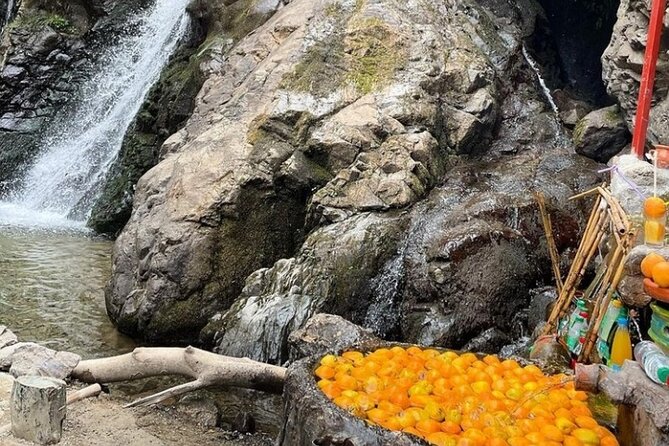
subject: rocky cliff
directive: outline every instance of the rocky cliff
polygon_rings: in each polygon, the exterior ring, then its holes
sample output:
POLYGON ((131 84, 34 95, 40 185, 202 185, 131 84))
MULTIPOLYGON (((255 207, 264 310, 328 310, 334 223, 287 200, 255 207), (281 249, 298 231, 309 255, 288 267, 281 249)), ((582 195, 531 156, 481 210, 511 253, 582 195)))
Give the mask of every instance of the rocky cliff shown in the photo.
MULTIPOLYGON (((603 75, 609 94, 618 100, 629 128, 632 128, 635 115, 647 36, 651 4, 651 0, 622 0, 618 12, 618 18, 611 41, 602 58, 603 64, 603 75)), ((669 139, 669 128, 666 124, 669 117, 669 101, 666 96, 669 88, 669 59, 667 41, 669 21, 669 14, 665 14, 664 24, 665 28, 657 69, 657 73, 653 95, 654 99, 649 121, 648 138, 650 144, 666 144, 669 139)))
POLYGON ((123 331, 151 339, 192 340, 197 337, 220 352, 280 362, 287 358, 286 335, 320 310, 339 314, 358 322, 378 320, 384 312, 398 315, 387 323, 387 333, 411 340, 457 347, 491 329, 509 333, 515 312, 527 304, 529 288, 550 276, 541 243, 542 235, 532 192, 543 190, 554 204, 554 218, 560 222, 560 247, 574 245, 583 214, 577 204, 565 204, 569 194, 595 183, 597 165, 575 155, 539 89, 536 76, 523 56, 522 40, 532 34, 539 7, 532 1, 517 2, 513 9, 494 1, 397 2, 386 0, 294 0, 288 3, 251 1, 253 7, 277 12, 211 63, 191 119, 161 149, 162 161, 139 180, 131 219, 115 243, 113 275, 107 295, 108 313, 123 331), (382 274, 391 265, 398 265, 397 281, 382 274), (377 298, 387 296, 387 306, 377 298))

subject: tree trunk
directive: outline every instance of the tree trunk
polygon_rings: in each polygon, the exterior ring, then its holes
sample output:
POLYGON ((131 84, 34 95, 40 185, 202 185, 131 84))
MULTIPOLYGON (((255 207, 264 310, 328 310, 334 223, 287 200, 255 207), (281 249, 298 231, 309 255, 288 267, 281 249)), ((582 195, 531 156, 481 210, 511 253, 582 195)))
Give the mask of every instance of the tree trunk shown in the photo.
POLYGON ((16 379, 13 386, 11 398, 11 416, 12 432, 15 437, 41 444, 59 443, 62 435, 62 424, 65 418, 66 408, 66 389, 63 381, 50 378, 35 376, 23 376, 16 379))
POLYGON ((73 371, 70 377, 89 383, 106 383, 131 380, 154 376, 177 375, 193 378, 194 381, 179 385, 159 393, 136 401, 127 406, 155 404, 168 398, 213 385, 232 386, 258 390, 278 394, 282 393, 286 372, 285 368, 242 358, 227 357, 191 347, 186 348, 138 348, 128 354, 107 358, 81 361, 73 371))

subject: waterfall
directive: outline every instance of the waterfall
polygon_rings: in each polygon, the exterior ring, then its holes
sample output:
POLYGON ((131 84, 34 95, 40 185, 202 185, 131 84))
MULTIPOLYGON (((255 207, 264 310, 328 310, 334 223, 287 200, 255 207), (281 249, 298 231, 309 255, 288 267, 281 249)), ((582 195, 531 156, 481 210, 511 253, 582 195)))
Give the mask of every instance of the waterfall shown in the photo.
POLYGON ((378 336, 385 339, 396 329, 399 322, 399 303, 397 298, 404 279, 404 262, 409 238, 407 237, 402 243, 395 257, 386 263, 380 274, 372 281, 373 294, 372 301, 367 311, 363 325, 366 328, 370 329, 378 336))
POLYGON ((555 115, 559 120, 559 111, 558 107, 553 98, 551 92, 542 76, 541 71, 539 64, 531 57, 524 43, 522 46, 522 52, 523 56, 528 64, 534 72, 536 76, 541 87, 543 93, 550 105, 555 115))
POLYGON ((101 189, 107 172, 117 156, 128 128, 134 119, 151 87, 157 80, 179 42, 188 30, 190 21, 185 9, 191 0, 156 0, 155 4, 131 18, 127 28, 132 31, 120 38, 100 57, 93 75, 83 84, 76 98, 76 108, 65 116, 55 117, 44 133, 40 155, 24 176, 20 190, 12 197, 11 202, 0 206, 0 217, 9 212, 25 219, 32 213, 46 215, 58 225, 67 220, 85 221, 101 189))
POLYGON ((5 25, 9 23, 12 17, 15 3, 14 0, 7 0, 7 7, 5 17, 5 25))

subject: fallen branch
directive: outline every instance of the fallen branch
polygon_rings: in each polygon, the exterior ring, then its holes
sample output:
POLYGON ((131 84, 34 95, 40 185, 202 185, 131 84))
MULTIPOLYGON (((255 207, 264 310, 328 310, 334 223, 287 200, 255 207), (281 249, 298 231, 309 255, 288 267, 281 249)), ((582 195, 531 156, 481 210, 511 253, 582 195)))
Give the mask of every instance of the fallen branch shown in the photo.
POLYGON ((71 377, 87 383, 107 383, 131 380, 155 376, 176 375, 193 378, 194 381, 179 385, 158 393, 130 403, 127 407, 155 404, 172 397, 210 386, 218 385, 239 387, 264 391, 269 393, 282 394, 286 373, 285 368, 255 361, 249 359, 224 356, 191 347, 186 348, 138 348, 127 354, 113 357, 81 361, 73 371, 71 377))
POLYGON ((98 395, 102 392, 102 388, 100 384, 96 383, 79 390, 69 393, 68 393, 66 401, 68 405, 86 398, 93 397, 98 395))

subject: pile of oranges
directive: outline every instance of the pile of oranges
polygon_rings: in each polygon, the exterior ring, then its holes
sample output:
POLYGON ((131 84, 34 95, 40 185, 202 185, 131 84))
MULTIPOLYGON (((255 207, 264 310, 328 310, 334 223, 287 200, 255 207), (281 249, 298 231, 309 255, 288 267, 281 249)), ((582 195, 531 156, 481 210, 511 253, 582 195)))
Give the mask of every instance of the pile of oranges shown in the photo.
POLYGON ((350 350, 340 356, 326 355, 315 370, 319 388, 338 406, 374 425, 415 435, 439 446, 614 446, 619 445, 613 434, 595 421, 588 407, 586 393, 575 390, 573 381, 564 375, 547 376, 535 365, 522 367, 514 360, 501 360, 495 356, 486 356, 481 359, 471 353, 440 352, 436 350, 413 347, 405 348, 397 347, 382 348, 367 354, 350 350))
POLYGON ((642 273, 645 277, 650 278, 660 287, 665 288, 669 287, 669 262, 666 261, 664 257, 656 253, 651 252, 643 259, 640 266, 642 273))

